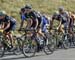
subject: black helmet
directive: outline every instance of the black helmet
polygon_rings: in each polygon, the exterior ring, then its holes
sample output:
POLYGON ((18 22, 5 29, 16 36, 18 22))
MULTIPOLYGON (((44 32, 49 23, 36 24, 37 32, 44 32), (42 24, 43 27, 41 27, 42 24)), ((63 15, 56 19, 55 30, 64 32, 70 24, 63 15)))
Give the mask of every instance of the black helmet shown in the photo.
POLYGON ((25 9, 32 9, 32 6, 31 5, 27 5, 26 4, 25 9))

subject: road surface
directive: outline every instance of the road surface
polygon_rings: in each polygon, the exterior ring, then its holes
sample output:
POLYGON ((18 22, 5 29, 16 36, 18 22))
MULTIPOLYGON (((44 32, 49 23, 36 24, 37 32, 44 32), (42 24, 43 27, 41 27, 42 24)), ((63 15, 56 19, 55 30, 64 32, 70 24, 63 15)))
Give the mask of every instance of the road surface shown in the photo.
POLYGON ((20 55, 13 55, 9 54, 4 56, 5 57, 0 58, 0 60, 75 60, 75 48, 72 48, 70 49, 65 50, 61 49, 63 50, 58 50, 53 53, 54 54, 49 55, 45 55, 44 52, 38 53, 37 53, 35 57, 29 58, 25 58, 22 54, 20 55))

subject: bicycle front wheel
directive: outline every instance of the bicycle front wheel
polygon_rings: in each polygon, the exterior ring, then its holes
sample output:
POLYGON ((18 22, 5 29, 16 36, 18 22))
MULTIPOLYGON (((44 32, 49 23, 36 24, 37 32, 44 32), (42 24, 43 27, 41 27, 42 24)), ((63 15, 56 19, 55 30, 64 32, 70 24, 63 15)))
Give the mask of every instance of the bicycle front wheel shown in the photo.
POLYGON ((25 57, 31 57, 35 56, 36 50, 36 41, 31 39, 30 37, 25 37, 25 40, 23 42, 23 53, 25 57))

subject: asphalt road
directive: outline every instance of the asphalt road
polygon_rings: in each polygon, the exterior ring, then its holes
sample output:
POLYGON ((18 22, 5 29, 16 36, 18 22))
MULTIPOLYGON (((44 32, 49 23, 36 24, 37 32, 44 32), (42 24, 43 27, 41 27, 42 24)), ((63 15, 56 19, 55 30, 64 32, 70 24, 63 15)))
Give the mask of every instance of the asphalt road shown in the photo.
POLYGON ((25 58, 22 54, 20 55, 16 55, 8 54, 1 58, 0 59, 1 60, 75 60, 75 48, 73 48, 65 50, 61 49, 63 50, 58 50, 53 53, 54 54, 49 55, 45 55, 44 52, 38 53, 36 53, 36 56, 31 58, 25 58))

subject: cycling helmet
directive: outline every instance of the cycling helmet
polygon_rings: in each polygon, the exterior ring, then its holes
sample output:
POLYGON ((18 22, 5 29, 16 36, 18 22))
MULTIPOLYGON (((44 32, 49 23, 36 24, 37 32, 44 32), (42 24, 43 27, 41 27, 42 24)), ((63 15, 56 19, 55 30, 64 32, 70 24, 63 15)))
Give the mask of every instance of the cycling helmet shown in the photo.
POLYGON ((6 12, 4 11, 0 11, 0 16, 5 16, 6 14, 6 12))
POLYGON ((55 11, 53 15, 55 16, 59 15, 59 12, 57 11, 55 11))
POLYGON ((64 7, 62 6, 57 9, 60 11, 64 11, 64 7))
POLYGON ((32 6, 31 5, 27 5, 26 4, 25 9, 32 9, 32 6))

